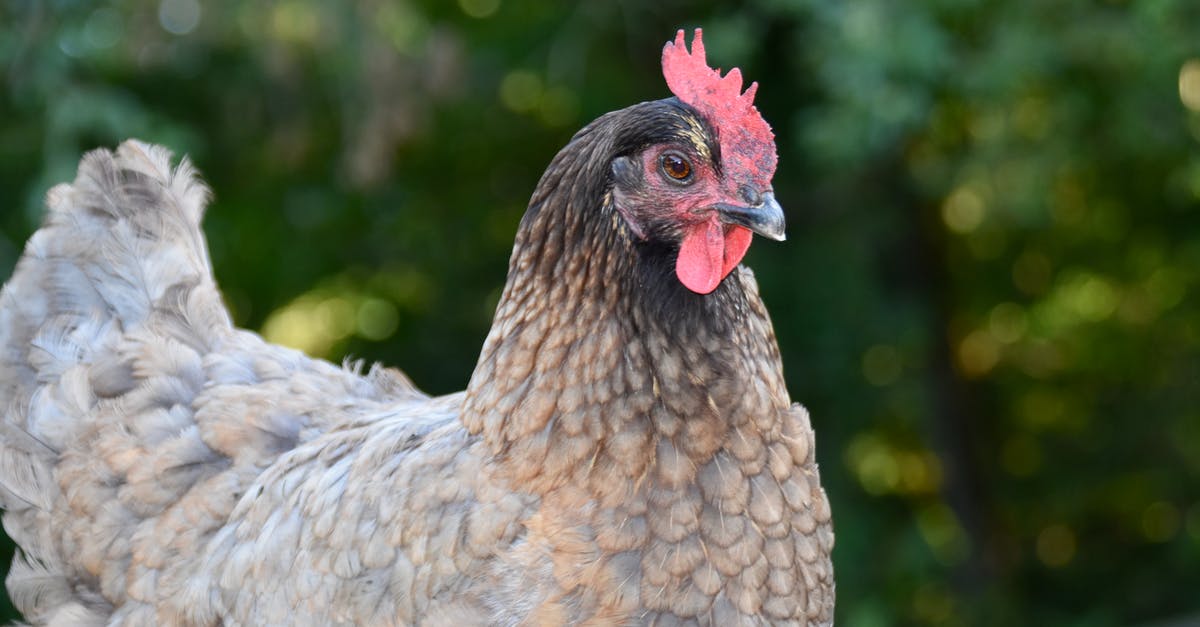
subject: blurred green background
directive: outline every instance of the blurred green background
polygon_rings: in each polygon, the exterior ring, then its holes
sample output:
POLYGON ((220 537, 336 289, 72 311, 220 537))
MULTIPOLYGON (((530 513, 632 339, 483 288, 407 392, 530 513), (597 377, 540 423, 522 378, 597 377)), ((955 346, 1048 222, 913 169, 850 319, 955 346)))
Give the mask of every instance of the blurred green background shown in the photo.
POLYGON ((0 275, 7 277, 53 183, 72 179, 81 153, 136 136, 190 155, 216 192, 205 225, 219 282, 239 324, 332 360, 351 355, 401 366, 428 392, 449 392, 464 387, 490 322, 518 219, 543 168, 574 131, 603 112, 668 95, 659 67, 660 48, 679 27, 703 26, 713 65, 738 66, 761 85, 757 105, 775 129, 781 158, 774 185, 790 219, 787 243, 759 242, 748 255, 774 319, 793 396, 812 411, 825 484, 835 507, 838 625, 1200 625, 1200 75, 1200 4, 1193 0, 934 0, 929 2, 762 0, 737 3, 492 0, 319 2, 5 0, 0 9, 0 275))

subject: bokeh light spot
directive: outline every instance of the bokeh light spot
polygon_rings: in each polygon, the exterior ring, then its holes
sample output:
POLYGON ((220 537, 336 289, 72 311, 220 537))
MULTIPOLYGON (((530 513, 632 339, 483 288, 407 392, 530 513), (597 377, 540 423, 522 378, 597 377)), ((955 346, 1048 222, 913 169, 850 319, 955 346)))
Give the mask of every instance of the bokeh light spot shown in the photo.
POLYGON ((1054 568, 1065 566, 1072 561, 1076 552, 1076 537, 1074 531, 1065 524, 1053 524, 1042 529, 1036 540, 1036 553, 1039 560, 1047 566, 1054 568))
POLYGON ((992 336, 1001 343, 1010 344, 1016 342, 1022 338, 1027 328, 1027 317, 1023 308, 1015 303, 1002 303, 995 306, 989 314, 989 331, 992 336))
POLYGON ((935 494, 942 485, 943 472, 941 461, 936 455, 927 450, 898 448, 877 433, 864 433, 855 437, 847 448, 847 462, 865 491, 873 495, 894 494, 935 494))
POLYGON ((942 479, 942 466, 938 457, 931 452, 903 451, 896 455, 900 471, 900 487, 903 492, 909 494, 933 494, 941 487, 942 479))
POLYGON ((275 5, 272 11, 270 25, 272 34, 279 40, 298 44, 307 44, 314 41, 321 27, 319 18, 313 7, 306 3, 293 0, 275 5))
POLYGON ((317 322, 327 335, 334 340, 340 340, 350 335, 355 330, 355 314, 354 309, 348 301, 339 297, 335 297, 323 301, 316 306, 314 312, 317 322))
POLYGON ((498 10, 501 4, 501 0, 458 0, 459 7, 465 14, 471 17, 480 19, 489 17, 495 14, 498 10))
POLYGON ((84 26, 84 38, 88 45, 96 49, 104 49, 112 47, 120 40, 124 30, 123 22, 119 13, 111 8, 106 7, 95 10, 88 18, 84 26))
POLYGON ((1182 103, 1189 109, 1195 112, 1200 112, 1200 59, 1190 59, 1184 63, 1180 70, 1179 77, 1179 93, 1182 103))
POLYGON ((337 346, 353 334, 374 342, 392 337, 399 325, 399 312, 394 302, 351 287, 342 282, 335 283, 314 289, 271 313, 264 322, 261 333, 268 341, 298 349, 316 357, 333 358, 337 346))
POLYGON ((1018 404, 1019 417, 1024 424, 1034 428, 1044 428, 1058 425, 1064 421, 1068 405, 1062 394, 1052 388, 1030 390, 1021 395, 1018 404))
POLYGON ((1143 513, 1141 522, 1143 535, 1151 542, 1165 542, 1173 538, 1179 530, 1181 519, 1180 512, 1173 504, 1163 501, 1150 504, 1143 513))
POLYGON ((1146 289, 1154 299, 1159 307, 1163 309, 1170 309, 1181 302, 1186 292, 1184 278, 1180 272, 1171 267, 1162 267, 1155 270, 1146 282, 1146 289))
POLYGON ((358 334, 369 340, 381 340, 390 337, 398 327, 399 318, 395 306, 390 302, 377 298, 366 298, 359 307, 357 315, 357 324, 358 334))
POLYGON ((390 42, 396 50, 409 54, 416 54, 419 46, 430 27, 427 18, 420 13, 410 4, 404 3, 387 2, 379 5, 375 15, 375 25, 379 30, 390 42))
POLYGON ((159 24, 167 31, 176 35, 186 35, 195 29, 199 23, 201 14, 201 6, 197 0, 160 0, 158 12, 159 24))
POLYGON ((863 434, 854 438, 846 450, 850 465, 864 490, 871 494, 878 495, 893 492, 900 483, 900 467, 889 446, 880 438, 873 434, 863 434))
POLYGON ((962 186, 952 192, 942 204, 942 218, 948 228, 956 233, 968 233, 975 230, 983 221, 986 207, 981 195, 970 186, 962 186))
POLYGON ((1065 297, 1078 315, 1086 320, 1093 321, 1102 321, 1112 314, 1118 303, 1117 292, 1106 279, 1096 276, 1085 276, 1067 286, 1067 293, 1065 297))
POLYGON ((268 342, 280 344, 300 350, 310 355, 321 357, 327 356, 335 340, 324 316, 318 313, 318 305, 311 297, 302 297, 271 313, 263 325, 261 333, 268 342))
POLYGON ((958 363, 963 374, 969 377, 981 377, 989 373, 995 366, 999 360, 1000 355, 999 346, 991 334, 977 329, 971 333, 959 343, 957 354, 958 358, 958 363))
POLYGON ((518 113, 525 113, 534 110, 541 101, 543 89, 542 81, 538 75, 528 70, 515 70, 506 75, 502 80, 500 86, 500 94, 501 102, 509 109, 518 113))
POLYGON ((966 536, 956 516, 949 506, 942 502, 922 507, 917 513, 916 518, 919 532, 931 549, 936 559, 944 565, 952 565, 957 564, 967 557, 970 549, 966 536))

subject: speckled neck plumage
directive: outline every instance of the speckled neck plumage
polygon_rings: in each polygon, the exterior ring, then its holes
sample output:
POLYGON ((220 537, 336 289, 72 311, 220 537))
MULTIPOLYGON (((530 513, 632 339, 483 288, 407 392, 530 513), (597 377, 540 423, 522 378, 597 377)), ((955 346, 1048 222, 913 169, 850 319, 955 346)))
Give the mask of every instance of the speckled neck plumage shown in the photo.
POLYGON ((501 303, 468 392, 463 418, 471 430, 482 434, 496 453, 508 459, 517 479, 540 491, 582 474, 603 493, 624 482, 642 483, 651 469, 665 470, 674 463, 702 464, 727 443, 738 424, 778 414, 789 406, 773 331, 756 291, 737 271, 710 295, 698 295, 684 288, 673 275, 672 250, 664 244, 636 242, 601 188, 582 189, 582 181, 603 181, 613 144, 602 127, 585 129, 548 169, 521 225, 501 303), (616 455, 609 454, 615 440, 622 448, 616 455))
POLYGON ((749 270, 734 270, 713 293, 702 296, 683 288, 674 275, 671 245, 636 240, 611 204, 606 169, 621 150, 610 122, 637 117, 616 112, 583 129, 547 170, 518 232, 508 280, 463 405, 462 422, 496 462, 497 479, 539 499, 533 513, 522 521, 523 535, 494 575, 515 593, 489 594, 489 608, 533 607, 515 619, 527 624, 743 624, 747 620, 822 625, 832 620, 832 534, 828 504, 820 485, 813 454, 813 435, 803 408, 790 404, 772 328, 749 270))

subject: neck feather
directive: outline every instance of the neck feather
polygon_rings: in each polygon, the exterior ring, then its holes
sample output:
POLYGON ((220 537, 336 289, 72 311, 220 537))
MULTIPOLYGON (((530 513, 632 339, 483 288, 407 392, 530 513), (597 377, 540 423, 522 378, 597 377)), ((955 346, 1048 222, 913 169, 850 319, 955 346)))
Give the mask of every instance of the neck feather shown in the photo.
POLYGON ((605 184, 610 158, 603 135, 584 131, 554 160, 540 184, 517 235, 508 278, 490 333, 467 391, 462 421, 472 433, 480 434, 519 485, 544 494, 567 483, 588 486, 591 493, 619 500, 648 483, 678 487, 694 479, 695 471, 746 429, 775 431, 773 422, 789 405, 773 332, 749 271, 734 271, 713 294, 700 296, 685 289, 673 275, 674 252, 668 246, 638 242, 613 208, 605 184))

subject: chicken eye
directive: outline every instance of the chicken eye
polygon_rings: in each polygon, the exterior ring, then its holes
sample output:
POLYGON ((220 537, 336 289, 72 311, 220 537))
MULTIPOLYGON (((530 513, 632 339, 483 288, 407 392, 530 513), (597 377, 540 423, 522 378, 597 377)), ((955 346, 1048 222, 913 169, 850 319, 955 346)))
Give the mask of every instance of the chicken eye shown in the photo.
POLYGON ((687 159, 676 153, 665 153, 661 158, 661 167, 664 173, 672 179, 681 182, 685 182, 691 177, 692 171, 691 163, 687 159))

